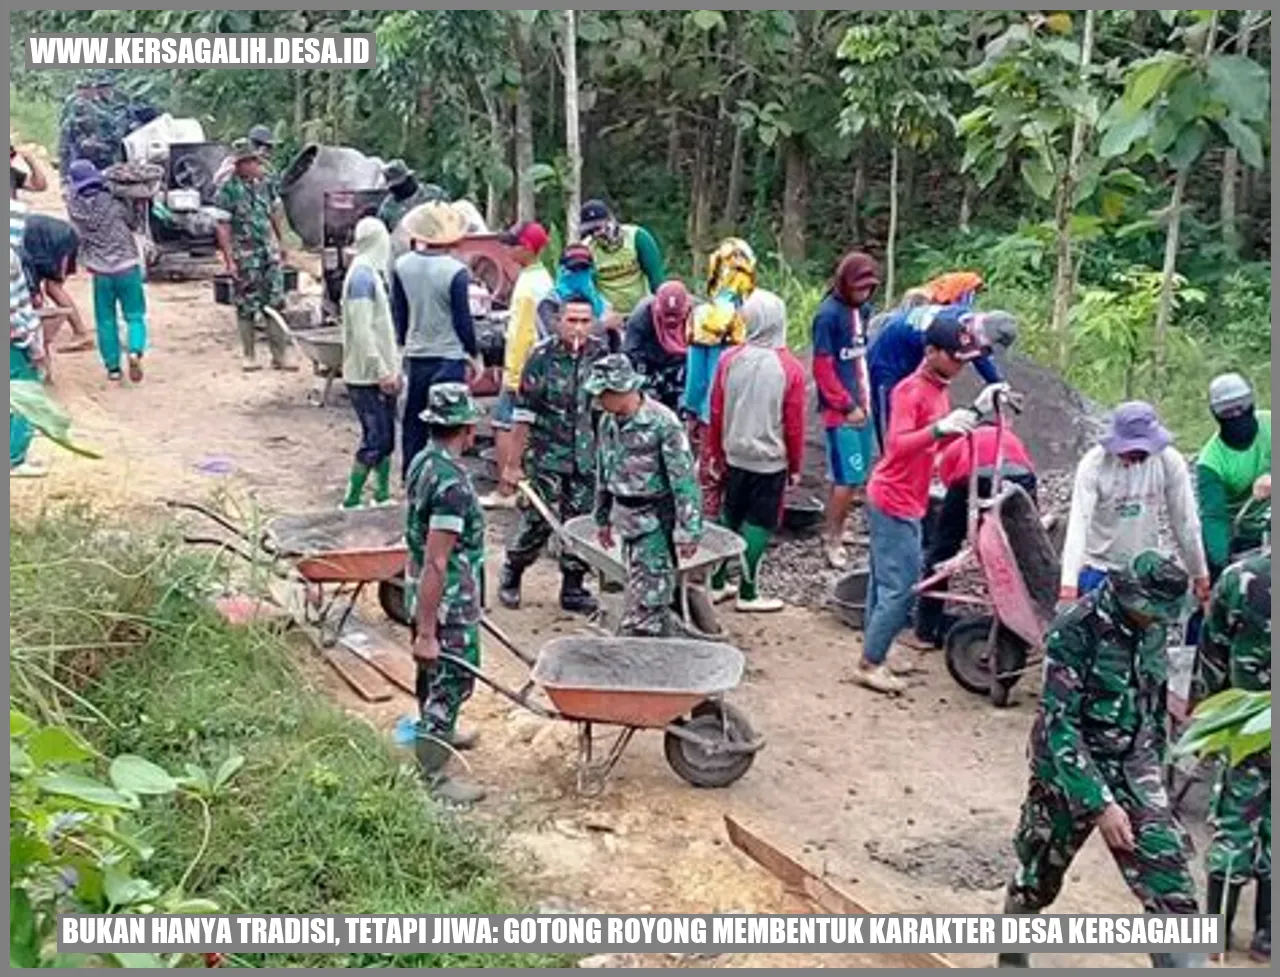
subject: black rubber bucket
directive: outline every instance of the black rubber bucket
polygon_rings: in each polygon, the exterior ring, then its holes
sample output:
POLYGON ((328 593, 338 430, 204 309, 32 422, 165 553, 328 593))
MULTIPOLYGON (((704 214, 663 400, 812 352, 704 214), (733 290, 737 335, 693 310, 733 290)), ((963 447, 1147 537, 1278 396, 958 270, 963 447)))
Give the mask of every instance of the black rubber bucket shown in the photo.
POLYGON ((839 579, 833 588, 830 600, 837 616, 849 627, 860 630, 865 627, 865 613, 870 577, 870 568, 858 567, 839 579))
POLYGON ((217 274, 213 280, 214 288, 214 299, 216 304, 225 305, 232 305, 234 301, 234 279, 228 274, 217 274))

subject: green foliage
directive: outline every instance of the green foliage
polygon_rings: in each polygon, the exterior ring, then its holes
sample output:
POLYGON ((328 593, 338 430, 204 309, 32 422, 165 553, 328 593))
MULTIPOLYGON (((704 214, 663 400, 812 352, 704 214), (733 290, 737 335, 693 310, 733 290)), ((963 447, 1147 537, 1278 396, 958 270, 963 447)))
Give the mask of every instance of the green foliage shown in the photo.
POLYGON ((1202 757, 1220 753, 1224 753, 1233 766, 1252 756, 1269 751, 1271 747, 1271 691, 1251 692, 1239 689, 1227 689, 1205 700, 1194 711, 1191 722, 1174 747, 1175 756, 1193 755, 1202 757))
POLYGON ((70 435, 71 420, 64 410, 49 397, 42 381, 10 380, 10 401, 11 413, 21 416, 52 441, 67 450, 89 458, 100 458, 101 454, 72 442, 70 435))
MULTIPOLYGON (((17 525, 11 537, 13 622, 10 642, 31 647, 43 640, 60 650, 56 674, 99 711, 75 734, 95 755, 96 782, 55 782, 59 795, 114 811, 106 802, 118 795, 128 802, 129 835, 148 853, 146 881, 158 892, 193 891, 212 897, 225 912, 402 913, 515 911, 508 881, 497 872, 489 838, 429 804, 408 756, 395 751, 377 730, 348 716, 308 685, 293 651, 273 632, 229 627, 205 604, 211 570, 166 539, 107 532, 79 513, 58 511, 33 525, 17 525)), ((292 954, 235 958, 238 964, 386 966, 564 965, 566 958, 535 955, 420 954, 393 958, 365 953, 339 960, 327 955, 292 954)), ((18 721, 17 731, 29 740, 35 731, 18 721)))
POLYGON ((26 90, 20 91, 10 84, 10 96, 11 128, 17 135, 20 142, 33 142, 52 150, 58 146, 58 117, 57 104, 52 94, 37 94, 26 90))

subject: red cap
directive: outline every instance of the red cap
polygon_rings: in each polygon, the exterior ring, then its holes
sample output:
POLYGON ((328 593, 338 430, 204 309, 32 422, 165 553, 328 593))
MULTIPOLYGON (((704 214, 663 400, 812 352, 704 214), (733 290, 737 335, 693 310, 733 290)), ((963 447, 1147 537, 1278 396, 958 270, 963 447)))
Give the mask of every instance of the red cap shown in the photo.
POLYGON ((519 224, 511 228, 502 236, 505 242, 511 245, 522 247, 536 255, 549 243, 549 236, 544 227, 536 221, 531 221, 519 224))

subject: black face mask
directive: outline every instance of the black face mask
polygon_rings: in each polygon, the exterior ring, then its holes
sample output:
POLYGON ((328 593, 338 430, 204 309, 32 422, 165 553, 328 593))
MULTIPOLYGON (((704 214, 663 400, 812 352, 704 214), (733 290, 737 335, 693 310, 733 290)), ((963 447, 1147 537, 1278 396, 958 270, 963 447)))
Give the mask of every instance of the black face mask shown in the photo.
POLYGON ((413 195, 418 189, 416 178, 410 177, 402 181, 392 188, 392 193, 397 199, 402 200, 406 199, 413 195))
POLYGON ((1247 412, 1230 418, 1218 418, 1220 437, 1226 446, 1234 450, 1242 450, 1247 448, 1252 444, 1258 433, 1258 424, 1254 409, 1250 408, 1247 412))

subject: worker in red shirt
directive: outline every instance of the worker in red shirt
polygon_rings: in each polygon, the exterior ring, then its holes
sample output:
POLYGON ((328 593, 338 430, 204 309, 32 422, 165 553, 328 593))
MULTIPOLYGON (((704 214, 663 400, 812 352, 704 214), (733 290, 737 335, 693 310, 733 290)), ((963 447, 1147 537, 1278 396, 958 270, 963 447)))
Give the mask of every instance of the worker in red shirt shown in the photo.
MULTIPOLYGON (((997 429, 991 422, 977 428, 966 438, 956 438, 944 447, 938 456, 938 474, 946 492, 925 558, 922 578, 928 578, 938 566, 958 553, 966 541, 970 478, 975 451, 978 471, 977 488, 979 498, 991 498, 997 451, 997 429)), ((1016 483, 1035 501, 1037 496, 1037 480, 1033 462, 1025 446, 1012 429, 1006 425, 1000 435, 1001 475, 1004 481, 1016 483)), ((940 648, 953 620, 944 614, 945 600, 921 596, 916 613, 915 636, 918 645, 940 648)), ((946 580, 930 587, 930 591, 946 591, 946 580)))
POLYGON ((898 693, 906 686, 886 663, 896 635, 910 620, 915 588, 921 569, 921 525, 928 508, 930 486, 936 456, 945 441, 967 434, 976 426, 980 413, 989 412, 997 384, 986 387, 972 408, 951 409, 947 391, 950 380, 970 361, 982 355, 981 343, 958 310, 943 310, 926 329, 924 359, 917 370, 893 388, 884 457, 871 473, 866 511, 870 533, 870 575, 863 654, 853 673, 856 683, 882 693, 898 693))

